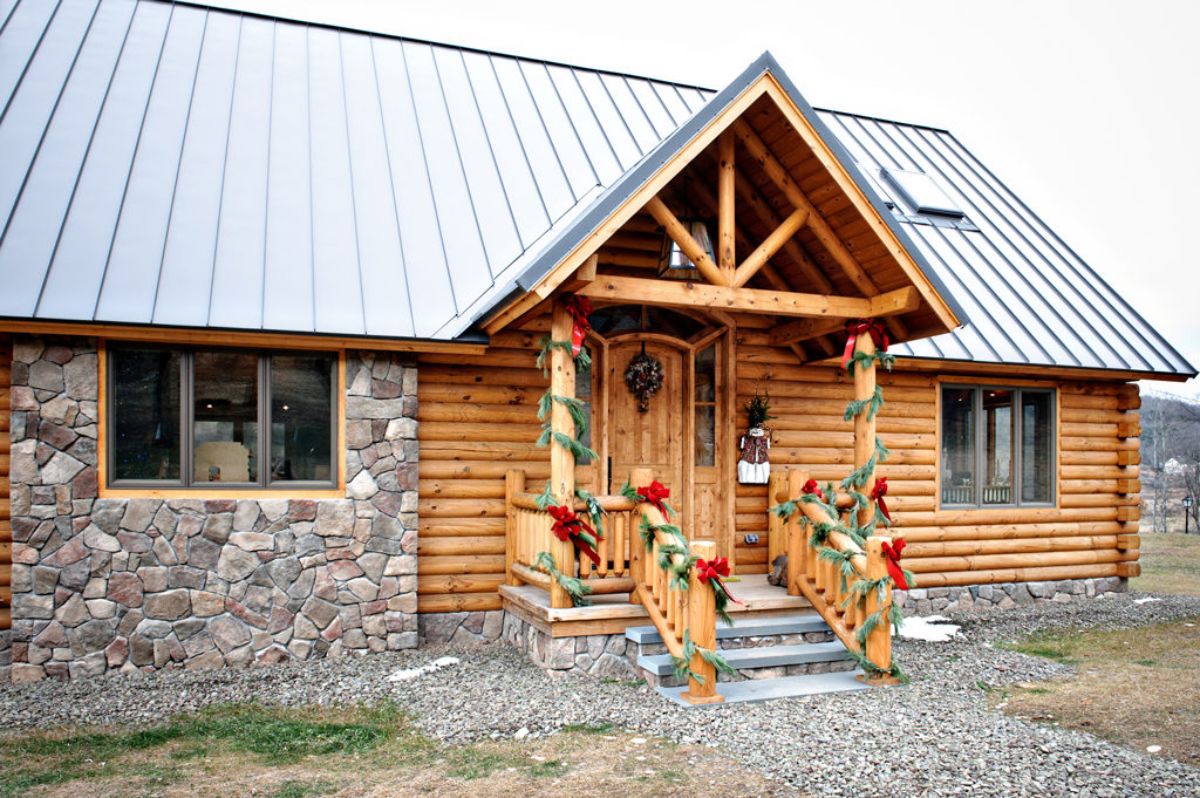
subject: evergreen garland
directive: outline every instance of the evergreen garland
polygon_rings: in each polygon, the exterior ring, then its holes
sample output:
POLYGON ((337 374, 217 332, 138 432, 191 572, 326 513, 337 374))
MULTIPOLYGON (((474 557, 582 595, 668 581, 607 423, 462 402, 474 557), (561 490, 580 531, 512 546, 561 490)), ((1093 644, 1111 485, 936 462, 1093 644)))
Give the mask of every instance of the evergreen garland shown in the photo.
POLYGON ((867 411, 867 419, 872 420, 875 418, 884 403, 882 388, 877 385, 871 397, 859 400, 850 400, 844 413, 844 421, 850 421, 855 417, 859 415, 865 410, 867 411))
POLYGON ((576 497, 584 502, 586 510, 599 537, 603 538, 603 517, 607 514, 597 498, 588 491, 582 488, 576 487, 575 492, 576 497))
POLYGON ((671 655, 674 667, 674 673, 677 679, 692 679, 701 684, 705 684, 705 678, 691 668, 691 659, 697 654, 715 669, 716 673, 736 676, 736 670, 716 651, 698 646, 691 639, 689 631, 684 630, 682 658, 671 655))
POLYGON ((875 362, 886 370, 891 372, 896 359, 895 355, 884 351, 878 350, 873 354, 869 354, 861 352, 855 352, 846 365, 847 373, 852 375, 856 366, 860 365, 866 367, 875 362))
MULTIPOLYGON (((539 340, 540 350, 536 360, 536 367, 542 370, 544 377, 548 377, 550 369, 548 363, 549 354, 555 349, 565 351, 568 355, 572 355, 572 342, 553 340, 545 336, 539 340)), ((580 349, 579 355, 573 357, 576 367, 581 370, 589 370, 592 366, 592 360, 588 348, 585 346, 580 349)))
POLYGON ((570 597, 574 606, 578 607, 591 605, 586 596, 592 593, 592 588, 579 578, 562 573, 556 566, 554 559, 550 553, 543 551, 538 553, 535 559, 535 564, 545 570, 563 589, 570 597))

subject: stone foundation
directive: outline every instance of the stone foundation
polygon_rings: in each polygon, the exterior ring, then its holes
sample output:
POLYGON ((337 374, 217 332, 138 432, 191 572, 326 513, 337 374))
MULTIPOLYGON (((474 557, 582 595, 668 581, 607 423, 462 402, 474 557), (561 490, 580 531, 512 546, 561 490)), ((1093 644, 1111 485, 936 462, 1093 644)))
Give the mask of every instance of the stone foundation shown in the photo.
POLYGON ((14 342, 11 489, 13 536, 13 624, 10 649, 0 651, 13 681, 98 675, 108 670, 241 665, 410 648, 417 646, 417 513, 416 368, 386 355, 349 353, 346 371, 346 498, 302 500, 273 499, 265 488, 261 498, 232 500, 192 489, 185 498, 145 499, 101 498, 98 483, 98 354, 94 340, 17 338, 14 342))
POLYGON ((573 637, 553 638, 513 613, 504 613, 501 640, 525 652, 533 663, 547 670, 557 672, 573 671, 596 678, 636 679, 640 676, 635 666, 638 646, 626 639, 624 633, 573 637))
POLYGON ((907 591, 895 590, 896 602, 910 614, 919 615, 994 607, 1004 609, 1041 603, 1068 603, 1097 597, 1105 594, 1128 592, 1128 580, 1119 576, 1076 580, 1005 583, 956 587, 918 588, 907 591))

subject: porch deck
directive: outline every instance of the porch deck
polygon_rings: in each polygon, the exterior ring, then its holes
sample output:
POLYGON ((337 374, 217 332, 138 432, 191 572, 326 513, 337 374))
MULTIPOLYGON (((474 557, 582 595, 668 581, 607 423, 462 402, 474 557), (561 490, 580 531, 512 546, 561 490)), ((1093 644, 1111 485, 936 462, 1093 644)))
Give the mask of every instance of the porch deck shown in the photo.
MULTIPOLYGON (((631 604, 627 593, 591 596, 592 606, 559 608, 551 607, 549 593, 538 586, 525 584, 518 586, 501 586, 499 590, 504 608, 553 637, 567 637, 594 634, 614 634, 622 632, 628 627, 646 625, 650 616, 641 603, 631 604)), ((730 613, 735 619, 793 613, 798 610, 811 608, 810 602, 802 596, 789 596, 785 589, 768 584, 766 574, 746 576, 730 584, 730 590, 743 604, 731 604, 730 613)))

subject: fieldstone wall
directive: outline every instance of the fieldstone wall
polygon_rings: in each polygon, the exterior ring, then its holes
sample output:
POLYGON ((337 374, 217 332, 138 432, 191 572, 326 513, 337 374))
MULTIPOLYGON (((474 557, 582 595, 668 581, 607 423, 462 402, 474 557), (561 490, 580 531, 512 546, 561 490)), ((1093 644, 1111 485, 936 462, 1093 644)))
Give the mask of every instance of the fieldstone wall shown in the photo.
POLYGON ((1120 577, 1054 581, 1006 583, 957 587, 917 588, 907 591, 895 590, 895 600, 908 614, 919 615, 994 607, 1005 609, 1039 603, 1069 603, 1093 598, 1110 593, 1122 593, 1128 591, 1128 580, 1120 577))
POLYGON ((98 360, 95 340, 17 338, 14 343, 12 410, 13 620, 10 677, 15 681, 98 675, 108 670, 242 665, 411 648, 417 646, 417 369, 388 355, 349 353, 346 372, 346 498, 305 500, 271 499, 269 490, 256 500, 205 498, 202 490, 170 500, 99 498, 98 483, 98 360))

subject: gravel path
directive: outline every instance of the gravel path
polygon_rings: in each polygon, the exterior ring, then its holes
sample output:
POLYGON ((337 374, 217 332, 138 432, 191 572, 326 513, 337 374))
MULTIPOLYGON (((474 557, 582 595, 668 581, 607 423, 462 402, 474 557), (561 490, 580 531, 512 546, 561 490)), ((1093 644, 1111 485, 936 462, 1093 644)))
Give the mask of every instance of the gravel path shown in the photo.
POLYGON ((866 798, 903 794, 929 796, 1142 796, 1162 798, 1200 795, 1200 769, 1108 744, 1087 734, 1026 722, 989 709, 981 685, 998 686, 1066 674, 1065 666, 995 648, 994 643, 1052 627, 1129 627, 1200 614, 1200 597, 1171 597, 1138 605, 1136 594, 1113 596, 1091 602, 954 616, 965 625, 963 639, 941 644, 898 642, 897 655, 914 679, 910 686, 836 695, 689 710, 666 703, 647 688, 543 673, 509 648, 443 649, 243 670, 175 671, 133 676, 110 676, 85 682, 0 685, 0 728, 11 729, 72 723, 140 723, 220 702, 257 700, 295 706, 392 699, 412 710, 427 733, 451 742, 514 735, 522 729, 533 735, 552 733, 564 724, 610 722, 615 726, 685 742, 720 746, 743 762, 815 795, 866 798), (460 665, 395 685, 385 680, 393 670, 421 665, 448 653, 462 658, 460 665))

